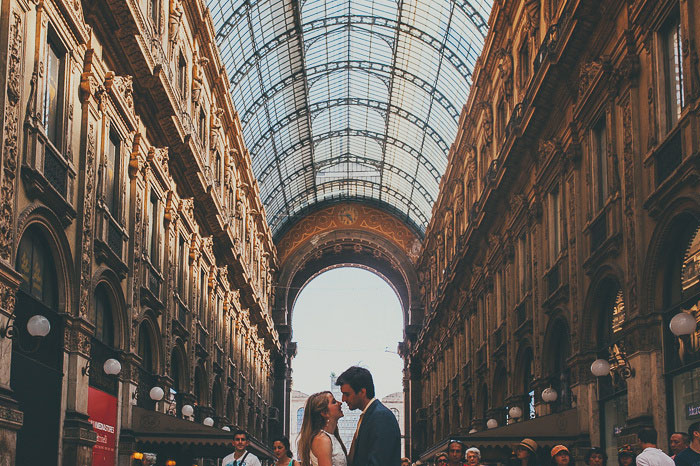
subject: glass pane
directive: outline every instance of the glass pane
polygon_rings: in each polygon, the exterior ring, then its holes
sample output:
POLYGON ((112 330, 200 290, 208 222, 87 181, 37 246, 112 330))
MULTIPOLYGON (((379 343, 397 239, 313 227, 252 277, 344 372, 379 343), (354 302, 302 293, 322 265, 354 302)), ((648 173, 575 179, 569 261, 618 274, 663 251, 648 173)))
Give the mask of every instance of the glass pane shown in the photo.
POLYGON ((674 425, 674 431, 678 431, 687 432, 689 425, 700 420, 700 368, 696 368, 676 376, 672 379, 673 393, 674 425))

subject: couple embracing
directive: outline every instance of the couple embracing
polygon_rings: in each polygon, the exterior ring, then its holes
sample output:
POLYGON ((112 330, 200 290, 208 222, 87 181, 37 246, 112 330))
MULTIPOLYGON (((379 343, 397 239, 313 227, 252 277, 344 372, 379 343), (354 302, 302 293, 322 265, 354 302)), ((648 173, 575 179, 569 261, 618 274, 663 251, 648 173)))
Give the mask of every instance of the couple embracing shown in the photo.
POLYGON ((336 400, 331 392, 327 391, 314 394, 307 399, 298 445, 299 456, 302 466, 400 466, 400 432, 397 420, 393 413, 375 398, 373 379, 371 373, 366 369, 354 366, 348 369, 337 378, 336 385, 340 386, 342 401, 336 400), (343 415, 341 407, 342 402, 346 402, 350 410, 358 409, 362 410, 349 452, 341 441, 338 429, 338 421, 343 415))

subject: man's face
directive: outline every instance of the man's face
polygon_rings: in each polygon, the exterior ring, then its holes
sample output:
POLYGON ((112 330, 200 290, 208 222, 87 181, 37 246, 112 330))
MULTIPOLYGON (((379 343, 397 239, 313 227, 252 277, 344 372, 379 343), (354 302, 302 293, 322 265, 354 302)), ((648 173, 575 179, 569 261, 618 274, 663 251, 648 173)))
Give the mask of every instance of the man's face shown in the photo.
POLYGON ((237 434, 239 435, 235 435, 233 441, 235 450, 240 453, 241 452, 245 451, 249 443, 246 436, 242 434, 237 434))
POLYGON ((355 392, 352 387, 348 384, 341 384, 342 401, 347 403, 349 409, 352 410, 359 409, 363 409, 363 405, 366 398, 366 389, 362 388, 359 392, 355 392))
POLYGON ((460 462, 463 458, 463 450, 461 444, 454 442, 448 445, 448 459, 450 463, 455 464, 460 462))
POLYGON ((410 466, 410 461, 406 459, 403 459, 401 463, 401 466, 410 466))
POLYGON ((681 434, 673 434, 670 438, 670 447, 673 454, 676 454, 683 450, 687 447, 681 434))
POLYGON ((470 466, 474 466, 478 465, 479 460, 479 456, 474 452, 468 452, 466 456, 467 464, 470 466))
POLYGON ((603 456, 602 454, 598 453, 593 453, 590 455, 589 462, 589 466, 602 466, 604 461, 603 456))

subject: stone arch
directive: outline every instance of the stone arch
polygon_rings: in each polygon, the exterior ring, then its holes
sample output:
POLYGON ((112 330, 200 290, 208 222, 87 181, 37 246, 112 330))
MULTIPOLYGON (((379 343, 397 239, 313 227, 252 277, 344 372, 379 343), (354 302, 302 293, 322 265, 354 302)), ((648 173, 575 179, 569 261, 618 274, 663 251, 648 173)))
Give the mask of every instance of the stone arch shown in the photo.
POLYGON ((209 404, 208 396, 209 394, 207 389, 208 385, 208 380, 207 376, 206 371, 200 363, 195 369, 194 376, 194 380, 193 393, 198 406, 203 407, 208 406, 209 404))
POLYGON ((103 266, 97 269, 93 277, 91 289, 93 290, 90 296, 90 318, 94 323, 95 313, 95 294, 100 287, 105 291, 111 307, 112 317, 114 324, 114 344, 115 348, 127 351, 131 348, 135 347, 136 342, 135 340, 136 334, 129 328, 126 302, 123 291, 120 285, 121 280, 115 272, 109 268, 103 266))
POLYGON ((229 389, 227 393, 225 405, 225 416, 230 424, 235 424, 235 393, 233 389, 229 389))
MULTIPOLYGON (((137 351, 140 351, 139 345, 141 341, 141 332, 145 332, 150 341, 152 355, 151 353, 152 360, 151 363, 153 373, 161 373, 164 366, 164 348, 161 334, 159 330, 159 325, 155 315, 151 310, 147 310, 140 322, 138 328, 139 335, 137 336, 139 344, 137 344, 137 351)), ((146 366, 144 363, 144 369, 146 366)))
POLYGON ((669 253, 669 249, 685 248, 684 233, 688 224, 700 225, 700 195, 684 195, 673 200, 664 211, 652 235, 645 262, 646 267, 643 272, 643 277, 640 283, 640 313, 645 314, 652 313, 665 308, 664 298, 665 278, 666 271, 673 266, 672 262, 677 254, 669 253))
MULTIPOLYGON (((78 306, 73 306, 73 291, 77 285, 73 282, 74 272, 74 260, 72 256, 70 245, 66 236, 61 222, 51 209, 39 204, 31 204, 20 213, 18 220, 16 245, 18 246, 25 233, 31 228, 36 228, 38 233, 47 243, 52 254, 57 276, 58 300, 58 309, 68 313, 78 313, 78 306)), ((13 250, 12 264, 16 262, 17 246, 13 250)))
POLYGON ((212 388, 211 401, 211 407, 214 411, 214 415, 218 417, 225 417, 223 395, 221 380, 220 376, 217 376, 214 381, 212 388))
POLYGON ((178 338, 173 347, 170 354, 170 359, 169 374, 173 382, 173 388, 179 393, 186 392, 189 378, 189 370, 187 362, 185 346, 182 340, 178 338), (175 375, 174 371, 179 371, 179 373, 175 375), (176 375, 177 377, 180 380, 176 380, 176 375), (179 385, 175 384, 179 381, 179 385))
MULTIPOLYGON (((599 268, 598 272, 592 279, 585 297, 583 309, 589 312, 582 312, 581 327, 581 347, 582 353, 594 353, 598 350, 599 342, 601 338, 600 331, 600 323, 605 311, 600 303, 606 298, 605 293, 608 293, 610 289, 616 288, 624 291, 621 285, 623 274, 619 268, 611 264, 607 264, 599 268)), ((592 356, 591 361, 596 358, 592 356)))

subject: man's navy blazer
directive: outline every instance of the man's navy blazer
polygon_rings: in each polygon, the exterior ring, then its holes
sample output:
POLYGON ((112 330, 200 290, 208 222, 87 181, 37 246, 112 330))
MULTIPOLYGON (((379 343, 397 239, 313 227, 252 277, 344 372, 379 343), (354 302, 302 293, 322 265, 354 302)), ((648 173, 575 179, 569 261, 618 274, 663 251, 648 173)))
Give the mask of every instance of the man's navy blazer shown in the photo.
POLYGON ((397 420, 392 412, 378 400, 375 400, 367 409, 362 419, 356 441, 352 466, 400 466, 401 450, 401 435, 397 420))

